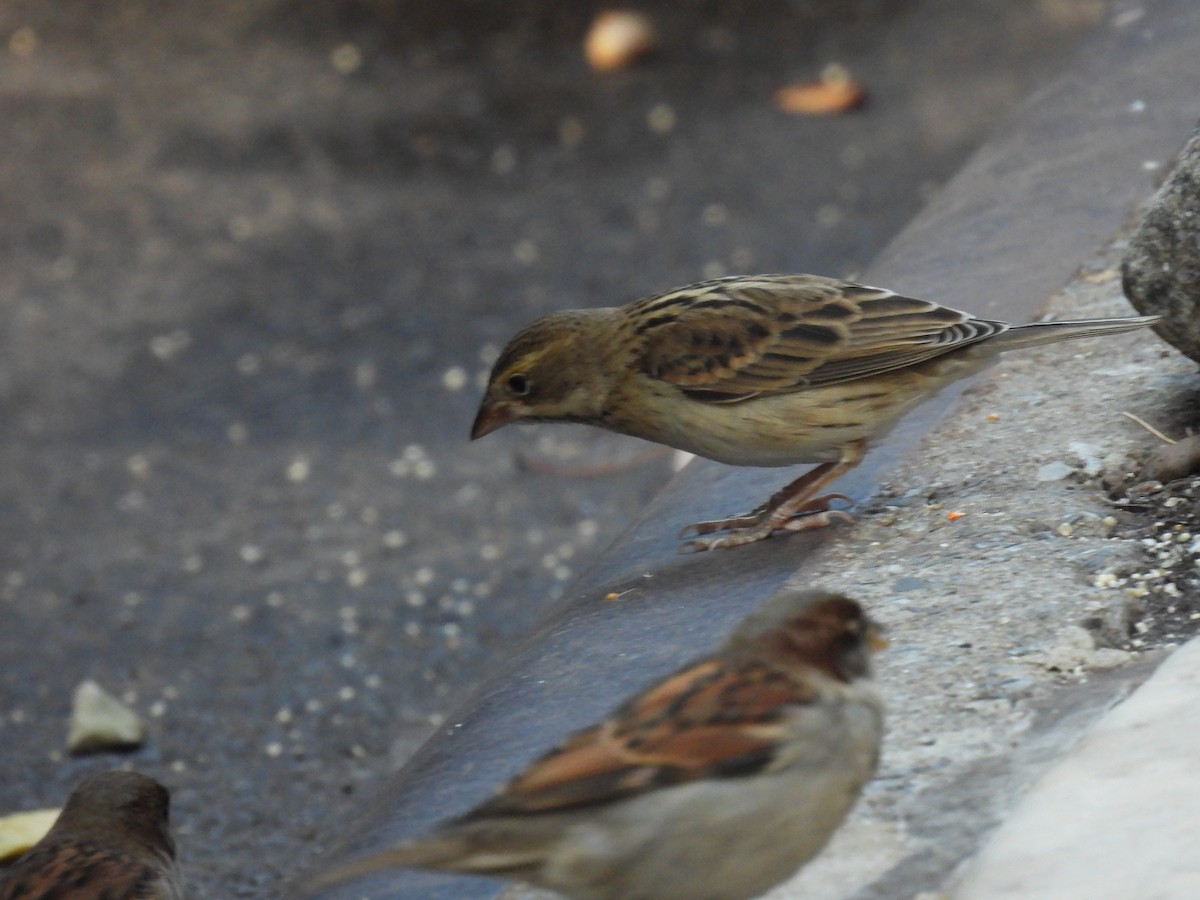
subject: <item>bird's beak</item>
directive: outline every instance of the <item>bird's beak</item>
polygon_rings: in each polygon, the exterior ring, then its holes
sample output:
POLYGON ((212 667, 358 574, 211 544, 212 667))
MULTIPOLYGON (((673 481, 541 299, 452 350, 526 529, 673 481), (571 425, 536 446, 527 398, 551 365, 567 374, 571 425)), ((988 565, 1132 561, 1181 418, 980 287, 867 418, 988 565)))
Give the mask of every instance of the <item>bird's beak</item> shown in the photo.
POLYGON ((510 405, 495 403, 485 403, 480 407, 471 429, 470 438, 474 440, 489 434, 514 421, 517 417, 514 410, 510 405))

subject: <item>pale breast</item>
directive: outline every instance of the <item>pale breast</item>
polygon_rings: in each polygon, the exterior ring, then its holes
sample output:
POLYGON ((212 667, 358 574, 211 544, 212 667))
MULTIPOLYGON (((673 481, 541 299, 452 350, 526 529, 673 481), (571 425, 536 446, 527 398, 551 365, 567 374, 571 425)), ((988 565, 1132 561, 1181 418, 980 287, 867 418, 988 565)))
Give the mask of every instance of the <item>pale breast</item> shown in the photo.
POLYGON ((980 367, 973 359, 956 359, 957 355, 881 375, 813 388, 759 396, 735 402, 724 403, 692 399, 674 385, 648 380, 636 408, 626 403, 613 404, 607 427, 732 465, 772 467, 837 460, 845 446, 860 439, 872 443, 884 437, 902 417, 950 383, 980 367), (633 408, 640 410, 636 416, 621 415, 614 412, 633 408))

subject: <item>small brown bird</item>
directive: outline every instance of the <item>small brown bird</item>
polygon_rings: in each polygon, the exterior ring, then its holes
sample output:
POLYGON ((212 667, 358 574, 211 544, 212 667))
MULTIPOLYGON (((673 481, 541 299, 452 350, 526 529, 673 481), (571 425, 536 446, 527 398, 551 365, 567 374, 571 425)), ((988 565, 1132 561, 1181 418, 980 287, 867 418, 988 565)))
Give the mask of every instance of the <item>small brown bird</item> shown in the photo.
POLYGON ((175 858, 175 845, 169 829, 169 794, 166 788, 151 778, 133 772, 111 771, 86 777, 72 793, 59 817, 46 836, 0 877, 0 900, 182 900, 185 896, 175 858))
POLYGON ((885 436, 903 415, 953 381, 981 370, 1000 352, 1064 340, 1135 330, 1158 320, 1152 316, 1009 325, 881 289, 812 275, 729 276, 673 290, 620 307, 558 312, 537 320, 515 335, 497 359, 470 435, 474 439, 516 422, 580 422, 651 440, 731 465, 773 466, 820 463, 748 515, 687 526, 699 535, 729 529, 724 535, 688 542, 696 550, 735 546, 767 538, 776 530, 802 531, 848 516, 828 509, 836 495, 818 496, 823 488, 859 463, 869 445, 885 436))
POLYGON ((420 839, 343 866, 317 879, 320 887, 394 867, 413 867, 519 879, 557 891, 576 900, 738 900, 755 897, 788 877, 824 847, 877 767, 884 711, 870 674, 870 651, 883 645, 878 630, 856 602, 833 592, 784 590, 741 623, 718 653, 691 663, 626 702, 601 724, 577 733, 506 784, 495 797, 420 839))

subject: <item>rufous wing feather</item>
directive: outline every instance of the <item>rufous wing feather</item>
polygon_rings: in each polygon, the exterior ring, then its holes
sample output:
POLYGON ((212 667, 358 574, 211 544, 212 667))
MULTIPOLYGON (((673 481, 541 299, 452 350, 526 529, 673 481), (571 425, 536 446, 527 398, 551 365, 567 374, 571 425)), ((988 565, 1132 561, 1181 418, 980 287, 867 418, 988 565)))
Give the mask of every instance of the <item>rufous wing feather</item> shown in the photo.
POLYGON ((690 666, 628 702, 604 723, 579 733, 537 761, 506 785, 502 792, 470 813, 467 818, 551 811, 610 802, 635 794, 696 779, 750 774, 770 765, 783 730, 782 720, 787 707, 812 702, 815 695, 792 679, 760 661, 713 658, 690 666))

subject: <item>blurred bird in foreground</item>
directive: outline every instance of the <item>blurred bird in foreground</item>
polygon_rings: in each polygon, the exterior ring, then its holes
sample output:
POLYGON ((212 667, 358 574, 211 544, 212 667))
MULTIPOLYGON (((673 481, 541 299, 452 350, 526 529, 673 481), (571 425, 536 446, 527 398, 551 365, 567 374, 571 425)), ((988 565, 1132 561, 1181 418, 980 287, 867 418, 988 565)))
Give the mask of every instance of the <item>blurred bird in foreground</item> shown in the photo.
POLYGON ((1158 321, 1152 316, 1009 325, 870 286, 810 275, 731 276, 675 289, 622 307, 564 311, 539 318, 514 336, 497 359, 470 435, 474 440, 513 422, 579 422, 654 441, 731 465, 778 466, 819 463, 749 514, 687 526, 699 535, 726 530, 723 535, 689 541, 688 547, 698 550, 737 546, 769 537, 775 530, 802 531, 850 517, 828 507, 837 494, 820 496, 819 491, 860 462, 870 444, 884 437, 903 415, 953 381, 981 370, 1001 352, 1065 340, 1130 331, 1158 321))
POLYGON ((169 794, 166 788, 151 778, 133 772, 111 771, 86 777, 72 793, 60 815, 46 836, 0 876, 0 900, 182 900, 185 896, 175 857, 175 845, 169 829, 169 794))
POLYGON ((870 652, 884 644, 878 630, 855 601, 831 592, 784 590, 743 621, 717 653, 691 663, 632 698, 600 724, 577 733, 508 782, 495 797, 422 838, 345 865, 316 880, 321 887, 395 867, 414 867, 518 879, 555 890, 577 900, 738 900, 755 897, 788 877, 823 848, 875 770, 881 745, 883 706, 871 679, 870 652))

